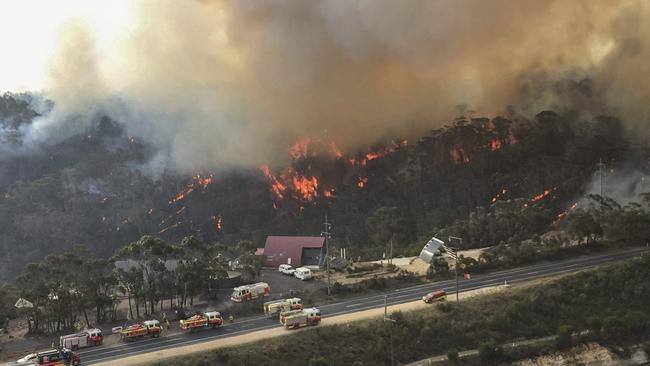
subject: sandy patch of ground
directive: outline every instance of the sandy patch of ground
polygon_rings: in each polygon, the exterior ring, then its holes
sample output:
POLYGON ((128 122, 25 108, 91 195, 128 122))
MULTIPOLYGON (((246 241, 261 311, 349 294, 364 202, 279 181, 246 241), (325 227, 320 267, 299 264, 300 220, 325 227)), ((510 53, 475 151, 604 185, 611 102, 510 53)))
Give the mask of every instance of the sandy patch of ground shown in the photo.
POLYGON ((621 364, 620 358, 612 353, 607 348, 603 347, 596 343, 589 343, 589 344, 578 346, 568 351, 555 353, 554 354, 541 356, 516 362, 512 365, 521 366, 565 366, 581 364, 588 366, 594 366, 617 365, 621 364))
MULTIPOLYGON (((279 327, 278 328, 263 330, 217 340, 205 342, 199 344, 173 348, 144 354, 127 357, 119 360, 119 364, 123 366, 128 365, 140 365, 168 358, 221 348, 234 346, 274 337, 295 333, 279 327)), ((321 326, 326 326, 340 324, 344 324, 364 319, 379 317, 383 317, 384 309, 378 308, 323 319, 321 326)), ((401 311, 410 311, 433 306, 420 301, 414 301, 408 303, 390 306, 388 308, 388 312, 401 311)), ((459 294, 460 299, 464 298, 502 291, 508 287, 496 286, 492 287, 470 291, 459 294)), ((101 366, 115 365, 115 361, 108 361, 94 365, 101 366)), ((304 328, 298 331, 310 329, 311 328, 304 328)), ((450 295, 449 300, 453 299, 450 295)))

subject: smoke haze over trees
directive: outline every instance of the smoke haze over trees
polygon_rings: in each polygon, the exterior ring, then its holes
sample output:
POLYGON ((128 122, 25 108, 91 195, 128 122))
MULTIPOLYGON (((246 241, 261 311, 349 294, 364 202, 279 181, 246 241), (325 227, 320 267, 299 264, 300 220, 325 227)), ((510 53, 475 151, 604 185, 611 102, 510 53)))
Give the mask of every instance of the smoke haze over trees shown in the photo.
POLYGON ((501 1, 497 3, 470 0, 437 2, 411 1, 397 3, 389 1, 254 2, 188 1, 181 7, 174 1, 141 1, 132 6, 132 23, 125 27, 110 48, 103 48, 92 25, 78 20, 67 21, 58 29, 57 48, 48 63, 43 93, 55 106, 25 129, 24 143, 36 145, 57 143, 90 127, 98 114, 123 122, 126 133, 151 143, 159 151, 150 168, 159 172, 163 166, 187 173, 205 169, 221 169, 234 166, 283 165, 285 147, 301 137, 326 137, 349 153, 395 135, 416 137, 462 114, 487 116, 504 115, 509 111, 531 118, 545 108, 561 113, 573 110, 592 117, 605 113, 619 118, 635 132, 645 132, 648 121, 648 67, 650 6, 644 1, 501 1), (576 92, 575 83, 591 93, 576 92))

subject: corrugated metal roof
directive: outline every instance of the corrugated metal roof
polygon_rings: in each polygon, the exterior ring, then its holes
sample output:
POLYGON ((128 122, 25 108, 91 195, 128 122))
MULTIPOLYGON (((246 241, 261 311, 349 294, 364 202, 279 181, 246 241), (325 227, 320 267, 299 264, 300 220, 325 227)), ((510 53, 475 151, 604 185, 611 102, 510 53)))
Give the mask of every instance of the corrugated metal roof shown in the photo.
POLYGON ((288 258, 291 258, 291 265, 297 267, 301 265, 301 259, 303 248, 323 248, 325 241, 325 237, 311 237, 289 236, 268 236, 264 248, 264 254, 267 258, 267 266, 277 266, 288 263, 288 258))
POLYGON ((436 237, 432 237, 432 238, 424 247, 421 252, 419 256, 421 259, 427 263, 430 263, 435 254, 440 248, 444 242, 436 237))

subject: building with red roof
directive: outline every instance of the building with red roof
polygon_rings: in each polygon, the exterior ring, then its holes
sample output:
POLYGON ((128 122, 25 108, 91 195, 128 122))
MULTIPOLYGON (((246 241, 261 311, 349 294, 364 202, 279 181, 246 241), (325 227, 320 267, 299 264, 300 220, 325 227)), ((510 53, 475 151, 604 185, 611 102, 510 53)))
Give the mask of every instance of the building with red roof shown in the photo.
POLYGON ((306 237, 284 236, 268 236, 265 243, 264 252, 267 266, 277 267, 281 264, 289 264, 294 267, 307 266, 321 266, 325 255, 324 247, 325 241, 325 237, 306 237))

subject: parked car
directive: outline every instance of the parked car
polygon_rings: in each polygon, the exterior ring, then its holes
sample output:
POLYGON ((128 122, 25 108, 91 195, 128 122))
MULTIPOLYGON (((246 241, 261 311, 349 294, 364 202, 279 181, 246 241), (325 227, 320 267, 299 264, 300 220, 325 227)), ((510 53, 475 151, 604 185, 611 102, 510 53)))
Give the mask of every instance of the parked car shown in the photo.
POLYGON ((294 276, 299 279, 305 281, 303 280, 308 280, 312 278, 312 274, 310 269, 305 267, 300 267, 296 269, 295 270, 294 276))
POLYGON ((447 293, 443 290, 439 290, 429 293, 422 297, 422 300, 426 303, 431 303, 439 301, 445 301, 447 293))
POLYGON ((296 270, 290 265, 288 264, 282 264, 278 267, 278 271, 284 274, 288 275, 293 276, 296 270))

